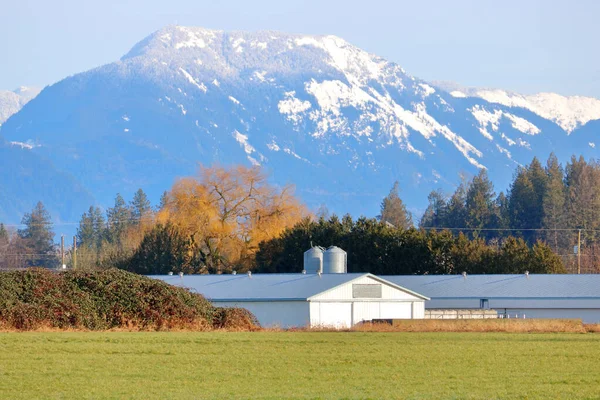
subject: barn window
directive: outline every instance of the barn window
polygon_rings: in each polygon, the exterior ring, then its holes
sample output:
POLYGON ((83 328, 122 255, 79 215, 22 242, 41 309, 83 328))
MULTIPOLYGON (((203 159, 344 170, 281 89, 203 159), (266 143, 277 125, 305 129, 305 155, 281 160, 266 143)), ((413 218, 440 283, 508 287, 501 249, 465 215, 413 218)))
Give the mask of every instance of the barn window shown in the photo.
POLYGON ((352 286, 353 298, 382 298, 382 284, 353 284, 352 286))

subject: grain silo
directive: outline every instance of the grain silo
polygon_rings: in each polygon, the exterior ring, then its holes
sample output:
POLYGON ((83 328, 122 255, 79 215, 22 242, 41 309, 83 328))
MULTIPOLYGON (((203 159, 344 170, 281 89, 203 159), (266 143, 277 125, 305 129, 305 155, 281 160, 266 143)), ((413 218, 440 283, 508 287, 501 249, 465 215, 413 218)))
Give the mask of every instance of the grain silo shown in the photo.
POLYGON ((323 259, 324 249, 318 246, 315 246, 304 252, 304 269, 306 273, 311 274, 315 274, 323 271, 323 259))
POLYGON ((347 253, 339 247, 335 246, 330 246, 323 254, 323 273, 330 274, 342 274, 347 273, 347 253))

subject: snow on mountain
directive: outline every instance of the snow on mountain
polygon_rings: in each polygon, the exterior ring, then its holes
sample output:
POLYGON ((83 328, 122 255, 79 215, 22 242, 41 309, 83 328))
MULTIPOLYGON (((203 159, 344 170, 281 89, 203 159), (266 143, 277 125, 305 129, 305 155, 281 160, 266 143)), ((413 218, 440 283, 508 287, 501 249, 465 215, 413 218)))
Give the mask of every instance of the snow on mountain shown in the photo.
POLYGON ((10 116, 16 113, 29 101, 39 94, 40 90, 41 89, 23 86, 13 91, 0 91, 0 125, 6 121, 10 116))
POLYGON ((600 119, 600 100, 544 94, 526 97, 502 91, 451 89, 410 76, 398 65, 356 47, 336 36, 291 35, 279 32, 228 32, 171 25, 145 38, 118 61, 68 78, 44 90, 35 100, 5 123, 0 133, 15 146, 31 145, 30 151, 53 161, 60 170, 72 172, 102 205, 109 203, 116 192, 132 193, 141 186, 156 199, 176 177, 194 173, 198 163, 242 163, 265 166, 277 183, 296 183, 300 196, 312 207, 325 203, 333 212, 375 215, 380 201, 396 179, 404 189, 402 196, 417 214, 422 208, 431 189, 453 190, 465 173, 472 174, 485 167, 501 189, 505 187, 517 165, 528 163, 535 154, 544 160, 552 150, 563 160, 575 153, 595 156, 594 119, 600 119))
POLYGON ((523 95, 502 90, 494 89, 463 89, 450 91, 451 95, 456 98, 475 97, 481 98, 491 103, 499 104, 510 107, 527 109, 544 118, 554 122, 569 133, 591 121, 600 119, 600 100, 594 98, 578 96, 572 96, 568 97, 553 93, 540 93, 532 95, 523 95))

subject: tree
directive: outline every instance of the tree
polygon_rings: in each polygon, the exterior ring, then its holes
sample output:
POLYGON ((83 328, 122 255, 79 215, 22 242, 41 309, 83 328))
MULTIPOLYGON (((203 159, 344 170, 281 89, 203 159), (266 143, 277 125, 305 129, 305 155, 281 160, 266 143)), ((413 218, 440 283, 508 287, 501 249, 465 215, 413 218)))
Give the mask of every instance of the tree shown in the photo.
POLYGON ((119 243, 121 236, 125 230, 131 223, 131 212, 126 205, 125 201, 121 195, 117 193, 115 200, 115 205, 107 210, 107 238, 110 243, 119 243))
POLYGON ((138 191, 134 195, 133 199, 130 204, 131 215, 131 219, 133 224, 139 224, 143 221, 144 222, 150 222, 151 217, 152 219, 153 211, 152 206, 145 193, 142 189, 138 189, 138 191))
POLYGON ((8 263, 7 257, 10 240, 9 234, 5 227, 3 223, 0 223, 0 269, 7 268, 7 261, 8 263))
POLYGON ((159 222, 165 224, 169 221, 191 240, 192 245, 199 253, 199 257, 206 266, 207 271, 218 273, 234 269, 244 271, 254 268, 254 255, 259 247, 259 243, 277 236, 300 220, 306 213, 305 209, 293 195, 293 187, 276 188, 269 184, 266 175, 257 167, 249 168, 239 166, 227 169, 219 167, 201 168, 197 178, 185 178, 178 181, 169 192, 165 206, 158 215, 159 222))
MULTIPOLYGON (((8 232, 5 227, 3 223, 0 223, 0 246, 5 245, 7 245, 9 240, 9 236, 8 232)), ((3 248, 1 247, 0 247, 1 250, 3 248)))
POLYGON ((461 228, 465 227, 465 222, 467 217, 465 204, 466 200, 466 186, 465 182, 462 182, 450 198, 447 204, 446 225, 445 227, 452 228, 461 228))
POLYGON ((543 216, 543 226, 550 230, 546 232, 545 239, 552 244, 554 251, 558 253, 561 247, 563 248, 567 246, 562 239, 558 229, 566 227, 565 212, 565 186, 563 178, 564 174, 562 167, 559 163, 557 157, 552 153, 549 158, 545 169, 547 176, 547 188, 542 200, 543 216))
POLYGON ((183 272, 187 274, 198 273, 207 273, 205 266, 197 259, 198 253, 193 247, 190 239, 180 232, 177 227, 169 223, 166 225, 158 224, 150 231, 145 235, 140 245, 130 260, 126 265, 126 269, 141 274, 162 274, 183 272))
POLYGON ((536 207, 535 203, 537 196, 533 185, 525 168, 519 168, 510 189, 510 194, 508 206, 510 226, 514 229, 522 236, 530 239, 532 235, 529 229, 536 228, 534 221, 532 217, 536 215, 535 211, 536 207))
POLYGON ((168 192, 166 191, 164 191, 161 196, 159 203, 159 205, 156 211, 159 211, 165 208, 167 204, 168 200, 168 192))
POLYGON ((493 216, 497 214, 494 200, 495 194, 493 189, 493 185, 489 179, 485 169, 481 169, 476 177, 474 177, 466 192, 465 211, 466 216, 465 223, 466 227, 476 229, 472 231, 472 237, 480 237, 481 229, 490 228, 493 220, 493 216))
POLYGON ((420 228, 433 227, 445 227, 447 218, 447 201, 440 189, 431 192, 428 196, 429 205, 423 215, 419 224, 420 228))
POLYGON ((407 210, 399 195, 399 183, 396 181, 389 193, 383 200, 381 204, 381 215, 378 217, 380 221, 389 223, 396 227, 407 229, 413 226, 411 214, 407 210))
POLYGON ((49 267, 47 268, 55 267, 57 263, 57 258, 53 241, 54 235, 52 228, 51 216, 45 208, 42 202, 38 202, 31 213, 26 213, 21 222, 25 227, 22 229, 18 230, 18 236, 23 242, 24 248, 26 252, 25 257, 27 267, 28 266, 49 267))

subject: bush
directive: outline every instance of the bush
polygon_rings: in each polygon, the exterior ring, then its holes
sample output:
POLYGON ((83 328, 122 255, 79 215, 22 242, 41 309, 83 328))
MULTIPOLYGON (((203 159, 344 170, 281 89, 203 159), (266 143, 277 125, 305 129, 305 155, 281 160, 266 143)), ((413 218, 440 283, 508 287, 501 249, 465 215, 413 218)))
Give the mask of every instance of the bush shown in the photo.
POLYGON ((220 308, 216 308, 213 317, 213 327, 218 329, 235 330, 254 330, 260 326, 258 321, 254 315, 246 309, 240 308, 226 308, 222 307, 220 308))
POLYGON ((246 310, 233 309, 224 313, 214 307, 202 296, 157 280, 116 269, 89 271, 76 271, 54 272, 44 269, 27 269, 29 270, 0 273, 0 324, 9 329, 26 330, 45 328, 102 330, 118 328, 153 330, 168 329, 204 329, 236 327, 236 329, 252 329, 257 326, 255 317, 246 310))

